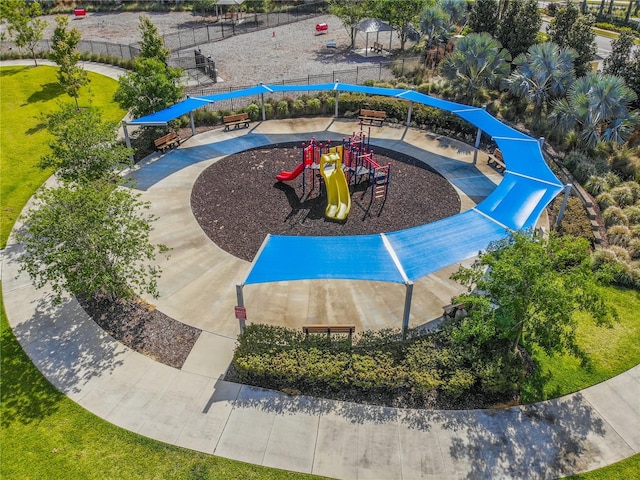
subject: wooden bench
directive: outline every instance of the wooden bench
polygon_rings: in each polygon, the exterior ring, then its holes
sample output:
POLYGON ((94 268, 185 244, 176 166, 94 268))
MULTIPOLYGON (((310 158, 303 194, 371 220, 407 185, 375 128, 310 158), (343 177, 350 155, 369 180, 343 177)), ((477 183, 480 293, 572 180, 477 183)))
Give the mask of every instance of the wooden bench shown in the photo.
POLYGON ((382 44, 378 42, 374 42, 372 50, 376 53, 382 53, 384 50, 384 48, 382 44))
POLYGON ((359 120, 363 121, 368 121, 369 125, 373 125, 373 122, 378 122, 380 127, 386 119, 386 112, 382 111, 378 111, 365 109, 360 109, 359 120))
POLYGON ((495 167, 503 172, 506 170, 506 166, 504 162, 503 155, 499 149, 495 149, 493 153, 488 155, 487 163, 491 166, 495 167))
POLYGON ((249 123, 250 121, 248 113, 239 113, 241 114, 229 115, 223 117, 223 121, 225 126, 224 130, 226 131, 230 129, 231 125, 232 127, 237 128, 242 125, 247 128, 249 127, 249 123))
POLYGON ((157 150, 162 151, 168 148, 172 148, 174 146, 179 145, 181 140, 179 136, 175 132, 171 132, 155 140, 154 143, 157 150))
POLYGON ((301 328, 307 337, 310 334, 325 334, 329 337, 334 333, 348 334, 350 339, 355 331, 355 325, 305 325, 301 328))

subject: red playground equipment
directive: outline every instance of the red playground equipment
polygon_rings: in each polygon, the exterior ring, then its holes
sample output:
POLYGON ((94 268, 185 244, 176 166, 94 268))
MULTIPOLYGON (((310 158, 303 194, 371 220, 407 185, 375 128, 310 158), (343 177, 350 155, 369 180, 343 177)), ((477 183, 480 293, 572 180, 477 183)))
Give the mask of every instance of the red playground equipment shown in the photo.
MULTIPOLYGON (((371 202, 380 199, 384 201, 387 197, 391 175, 391 163, 383 165, 376 162, 374 152, 370 147, 369 140, 370 136, 362 131, 363 123, 360 123, 360 132, 354 132, 352 136, 347 139, 343 138, 341 146, 332 146, 330 139, 324 145, 313 138, 307 143, 302 143, 302 160, 293 171, 284 171, 276 175, 276 179, 281 182, 293 180, 302 174, 302 197, 308 192, 309 198, 316 189, 316 178, 320 187, 322 187, 323 177, 320 172, 322 156, 333 153, 339 155, 341 168, 344 172, 347 185, 355 185, 364 179, 368 181, 371 187, 371 202)), ((317 190, 320 194, 323 189, 319 188, 317 190)))
POLYGON ((319 23, 315 25, 316 35, 324 34, 328 33, 328 24, 326 23, 319 23))

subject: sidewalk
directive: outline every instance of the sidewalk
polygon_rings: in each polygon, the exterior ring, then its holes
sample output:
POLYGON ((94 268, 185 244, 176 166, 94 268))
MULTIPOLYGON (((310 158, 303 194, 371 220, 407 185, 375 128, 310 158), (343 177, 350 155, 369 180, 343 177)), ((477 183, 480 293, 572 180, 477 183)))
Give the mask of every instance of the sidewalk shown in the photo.
MULTIPOLYGON (((166 314, 204 330, 181 371, 160 364, 123 346, 104 333, 71 298, 58 307, 52 306, 46 290, 35 291, 28 277, 16 273, 20 246, 8 243, 2 271, 3 296, 8 319, 21 345, 41 372, 60 390, 88 410, 121 427, 161 441, 245 462, 339 478, 377 479, 524 478, 554 478, 605 466, 640 452, 640 365, 602 384, 562 398, 533 405, 499 410, 450 411, 405 410, 287 395, 221 380, 230 362, 238 327, 233 314, 236 283, 246 275, 249 264, 227 254, 207 239, 190 212, 189 197, 192 184, 202 170, 226 154, 268 143, 350 134, 354 123, 323 118, 262 122, 250 129, 232 132, 212 131, 193 137, 168 154, 151 156, 133 172, 144 200, 152 202, 151 212, 160 218, 152 240, 173 247, 171 258, 160 265, 164 270, 157 307, 166 314)), ((355 282, 348 293, 334 282, 314 282, 324 294, 310 295, 310 282, 291 282, 282 285, 254 286, 245 294, 250 320, 298 325, 322 311, 324 315, 349 315, 360 320, 357 328, 380 328, 401 317, 402 295, 377 295, 378 304, 366 308, 356 299, 370 298, 380 287, 372 282, 355 282), (337 291, 349 300, 336 305, 337 291)), ((409 153, 432 165, 453 183, 461 196, 464 210, 469 208, 486 196, 500 179, 481 159, 472 166, 472 152, 417 130, 387 126, 376 131, 377 144, 409 153)), ((444 270, 417 282, 414 293, 413 326, 425 318, 436 318, 455 291, 444 270)))

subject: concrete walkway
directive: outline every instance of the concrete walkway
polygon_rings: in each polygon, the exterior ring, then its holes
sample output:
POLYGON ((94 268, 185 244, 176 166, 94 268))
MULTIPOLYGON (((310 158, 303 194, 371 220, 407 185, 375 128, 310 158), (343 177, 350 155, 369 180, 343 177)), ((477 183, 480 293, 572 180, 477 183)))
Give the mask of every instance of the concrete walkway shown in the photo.
MULTIPOLYGON (((277 141, 340 138, 354 131, 354 122, 323 119, 275 121, 253 124, 251 129, 232 132, 212 131, 189 139, 178 149, 164 155, 153 155, 132 171, 144 200, 152 201, 152 212, 160 217, 152 242, 162 242, 173 248, 170 260, 160 262, 164 271, 157 308, 179 320, 204 330, 181 371, 168 367, 127 348, 103 332, 71 298, 55 308, 46 289, 36 291, 27 276, 18 274, 17 258, 21 248, 10 241, 5 252, 2 269, 3 297, 8 318, 19 342, 41 372, 63 392, 86 409, 119 426, 157 440, 250 463, 339 478, 405 479, 420 478, 554 478, 605 466, 637 453, 640 449, 640 365, 608 381, 572 395, 534 405, 497 410, 451 411, 423 411, 394 409, 288 395, 221 381, 229 364, 238 329, 233 313, 235 285, 247 273, 249 264, 231 256, 210 242, 197 225, 189 206, 190 187, 203 170, 226 154, 277 141)), ((249 287, 244 292, 250 320, 296 326, 322 318, 353 317, 359 329, 400 325, 403 293, 386 284, 370 282, 327 282, 313 281, 249 287)), ((481 158, 474 167, 470 148, 412 129, 387 126, 373 129, 374 144, 402 151, 431 164, 455 185, 465 211, 486 196, 500 179, 481 158)), ((447 279, 455 266, 429 276, 415 284, 411 325, 423 324, 438 316, 458 288, 447 279)))

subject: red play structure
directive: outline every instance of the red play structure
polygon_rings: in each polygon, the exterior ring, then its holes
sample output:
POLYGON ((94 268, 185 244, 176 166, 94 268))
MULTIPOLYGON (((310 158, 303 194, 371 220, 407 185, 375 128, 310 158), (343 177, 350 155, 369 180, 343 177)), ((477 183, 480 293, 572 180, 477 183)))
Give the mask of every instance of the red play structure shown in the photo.
POLYGON ((302 175, 302 196, 308 191, 310 197, 316 189, 316 178, 319 182, 323 179, 318 173, 322 155, 327 154, 333 151, 339 153, 342 167, 349 185, 354 185, 364 179, 368 180, 371 186, 371 200, 386 199, 390 182, 391 164, 381 165, 375 160, 374 150, 370 148, 369 136, 363 132, 361 123, 361 132, 354 132, 351 137, 342 140, 342 145, 333 147, 330 140, 323 144, 312 138, 308 144, 302 143, 302 160, 293 171, 284 171, 275 177, 279 181, 290 181, 302 175))

